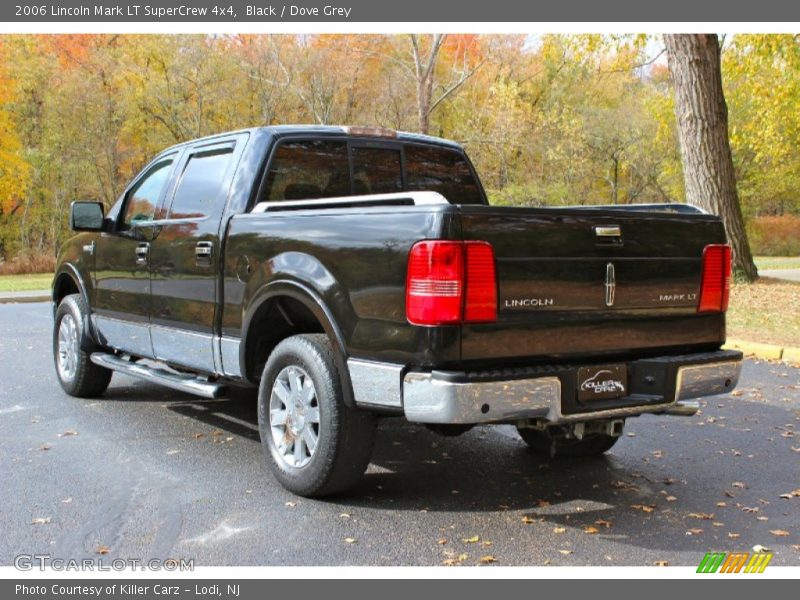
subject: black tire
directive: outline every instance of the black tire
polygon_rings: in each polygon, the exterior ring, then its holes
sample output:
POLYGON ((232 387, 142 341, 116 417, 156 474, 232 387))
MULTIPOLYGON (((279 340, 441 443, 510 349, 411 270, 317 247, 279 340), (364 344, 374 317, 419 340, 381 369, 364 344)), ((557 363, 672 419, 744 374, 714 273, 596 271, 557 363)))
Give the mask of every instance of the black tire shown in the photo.
POLYGON ((53 332, 53 351, 56 374, 64 391, 71 396, 87 398, 99 396, 108 388, 112 375, 112 371, 94 364, 90 361, 90 355, 95 345, 85 329, 89 311, 81 294, 72 294, 63 298, 56 311, 53 332), (74 328, 65 326, 64 333, 69 338, 71 355, 70 368, 66 368, 65 355, 60 356, 59 345, 59 336, 62 324, 67 317, 74 328))
POLYGON ((342 386, 334 358, 334 351, 328 338, 322 334, 304 334, 290 337, 279 343, 268 358, 261 380, 258 397, 258 418, 261 441, 269 465, 274 475, 285 489, 303 497, 320 497, 345 491, 360 481, 370 461, 375 435, 375 419, 371 413, 347 407, 343 400, 342 386), (312 380, 315 398, 304 408, 299 405, 308 399, 305 393, 295 393, 295 389, 307 390, 306 379, 312 380), (270 425, 270 412, 274 386, 276 386, 273 410, 277 411, 275 425, 270 425), (297 386, 291 389, 276 383, 280 376, 281 381, 297 382, 297 386), (306 435, 317 436, 314 450, 310 451, 306 435), (286 397, 288 392, 289 404, 284 403, 281 395, 286 397))
POLYGON ((555 438, 555 454, 551 454, 553 450, 553 440, 548 433, 532 429, 524 428, 517 430, 520 436, 532 450, 539 454, 546 456, 564 457, 575 458, 597 456, 601 455, 613 447, 620 437, 599 434, 586 435, 583 439, 569 438, 555 438))

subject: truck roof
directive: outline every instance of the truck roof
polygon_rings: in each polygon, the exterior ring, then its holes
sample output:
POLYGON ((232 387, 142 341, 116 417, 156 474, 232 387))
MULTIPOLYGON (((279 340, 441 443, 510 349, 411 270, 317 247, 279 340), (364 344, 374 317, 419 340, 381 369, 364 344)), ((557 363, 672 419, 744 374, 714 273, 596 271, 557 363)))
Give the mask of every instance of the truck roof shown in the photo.
POLYGON ((433 136, 409 132, 386 130, 370 127, 334 125, 298 124, 285 124, 270 126, 247 128, 219 133, 189 140, 174 145, 168 149, 177 148, 200 141, 211 140, 237 133, 254 133, 261 132, 277 136, 297 134, 317 134, 329 136, 340 136, 389 138, 376 132, 380 131, 391 133, 391 139, 408 142, 420 142, 445 146, 461 150, 461 145, 453 141, 433 136), (368 133, 372 130, 376 133, 368 133))

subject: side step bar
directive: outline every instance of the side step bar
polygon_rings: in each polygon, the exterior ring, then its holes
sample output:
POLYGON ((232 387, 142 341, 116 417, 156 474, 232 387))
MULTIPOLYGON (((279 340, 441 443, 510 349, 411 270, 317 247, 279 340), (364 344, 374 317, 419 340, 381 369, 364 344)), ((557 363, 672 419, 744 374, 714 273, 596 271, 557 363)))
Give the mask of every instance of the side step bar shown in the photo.
POLYGON ((112 370, 121 372, 134 377, 140 378, 174 389, 206 398, 213 399, 224 397, 227 393, 227 387, 221 384, 204 381, 192 375, 176 373, 155 367, 147 366, 123 359, 115 355, 101 352, 91 353, 91 361, 97 365, 112 370))

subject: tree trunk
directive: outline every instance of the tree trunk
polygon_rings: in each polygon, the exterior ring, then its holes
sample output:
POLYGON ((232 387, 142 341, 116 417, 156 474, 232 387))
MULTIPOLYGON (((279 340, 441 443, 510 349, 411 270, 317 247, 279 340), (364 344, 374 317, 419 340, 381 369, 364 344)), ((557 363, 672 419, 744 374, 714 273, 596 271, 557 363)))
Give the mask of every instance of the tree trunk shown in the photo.
POLYGON ((433 83, 432 74, 430 74, 417 82, 418 125, 418 132, 424 134, 429 134, 429 126, 430 108, 432 92, 432 85, 433 83))
POLYGON ((756 280, 758 274, 751 254, 738 197, 728 133, 728 113, 722 87, 719 40, 716 34, 672 34, 664 36, 675 99, 675 111, 677 120, 687 201, 721 217, 733 250, 735 271, 749 281, 756 280))

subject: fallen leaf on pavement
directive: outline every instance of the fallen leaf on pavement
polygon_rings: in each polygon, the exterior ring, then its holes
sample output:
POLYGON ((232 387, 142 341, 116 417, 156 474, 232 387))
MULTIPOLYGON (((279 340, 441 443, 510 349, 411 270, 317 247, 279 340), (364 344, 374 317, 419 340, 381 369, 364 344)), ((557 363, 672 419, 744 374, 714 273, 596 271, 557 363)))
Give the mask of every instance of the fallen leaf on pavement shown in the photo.
POLYGON ((443 538, 439 538, 436 543, 439 545, 446 545, 448 542, 448 540, 443 538))
POLYGON ((688 514, 688 518, 692 518, 704 520, 711 520, 714 518, 714 514, 711 514, 699 512, 693 512, 688 514))
POLYGON ((461 540, 465 543, 475 543, 479 542, 480 538, 480 537, 476 535, 469 538, 464 538, 461 540))
POLYGON ((287 501, 286 503, 285 501, 285 506, 288 507, 292 508, 296 506, 297 504, 297 502, 291 501, 287 501))
POLYGON ((497 560, 494 556, 490 555, 485 555, 480 558, 479 561, 482 564, 488 564, 497 562, 497 560))
POLYGON ((522 518, 522 522, 525 524, 531 524, 536 522, 537 521, 533 518, 529 516, 523 516, 522 518))
POLYGON ((766 516, 760 515, 762 516, 758 516, 755 518, 759 521, 764 521, 764 522, 769 520, 770 519, 766 516))
POLYGON ((564 549, 560 549, 559 552, 560 553, 563 555, 569 555, 573 553, 573 551, 572 550, 564 549))
POLYGON ((727 503, 723 501, 719 502, 717 502, 716 505, 718 507, 723 507, 721 508, 727 507, 727 503))
POLYGON ((611 522, 603 519, 599 519, 595 521, 595 525, 601 526, 604 527, 609 528, 614 524, 611 522))
POLYGON ((677 497, 670 495, 669 495, 664 499, 668 502, 673 502, 677 501, 677 497))
POLYGON ((759 544, 752 546, 752 551, 759 553, 765 552, 769 552, 771 551, 769 548, 759 544))
POLYGON ((566 532, 566 528, 562 527, 556 527, 553 529, 553 533, 560 534, 562 534, 566 532))
POLYGON ((348 537, 343 540, 347 543, 350 544, 358 543, 356 539, 351 537, 348 537))
POLYGON ((36 449, 42 451, 47 451, 51 449, 51 446, 47 444, 43 444, 36 449))
POLYGON ((595 527, 591 526, 587 526, 584 528, 584 532, 591 535, 596 534, 600 531, 595 527))
POLYGON ((63 437, 74 436, 78 435, 78 432, 74 430, 67 430, 62 433, 58 434, 59 438, 63 437))
POLYGON ((736 481, 731 483, 732 487, 741 489, 745 489, 747 487, 745 483, 744 482, 740 482, 736 481))
POLYGON ((458 563, 456 563, 456 559, 450 558, 446 559, 442 562, 443 567, 444 566, 454 566, 458 563))
POLYGON ((100 545, 96 548, 95 552, 98 554, 105 555, 109 553, 110 552, 110 548, 108 546, 104 545, 100 545))
POLYGON ((699 535, 703 533, 703 529, 699 528, 692 528, 687 530, 686 535, 699 535))
POLYGON ((38 517, 32 519, 31 524, 36 525, 49 524, 51 521, 51 517, 38 517))
POLYGON ((778 537, 783 537, 791 535, 788 531, 779 529, 774 529, 776 530, 769 530, 771 531, 769 532, 778 537))
POLYGON ((728 533, 728 538, 733 539, 738 539, 740 536, 740 534, 738 533, 728 533))
POLYGON ((660 567, 665 567, 669 566, 669 562, 665 560, 659 560, 654 562, 654 565, 660 567))
POLYGON ((646 513, 650 513, 654 512, 655 508, 655 505, 642 505, 636 504, 630 506, 635 510, 641 510, 641 511, 646 513))

